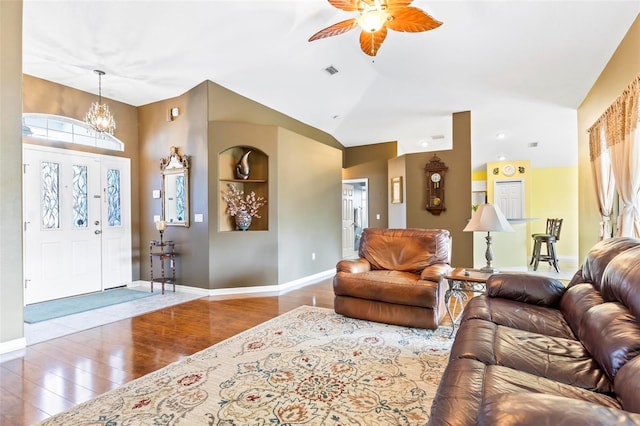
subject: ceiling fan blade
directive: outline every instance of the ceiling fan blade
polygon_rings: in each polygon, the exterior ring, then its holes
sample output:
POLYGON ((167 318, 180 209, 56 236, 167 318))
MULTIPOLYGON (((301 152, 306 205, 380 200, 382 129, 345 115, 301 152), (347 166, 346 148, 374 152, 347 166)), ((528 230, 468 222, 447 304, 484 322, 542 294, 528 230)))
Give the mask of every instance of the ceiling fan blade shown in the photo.
POLYGON ((420 9, 413 7, 402 7, 400 8, 389 9, 389 13, 394 17, 385 25, 390 29, 403 32, 421 32, 431 30, 437 28, 442 25, 442 22, 438 21, 420 9))
POLYGON ((356 0, 328 0, 331 5, 339 9, 346 11, 358 11, 358 9, 357 5, 358 1, 356 0))
POLYGON ((310 37, 309 41, 313 41, 319 39, 333 36, 341 34, 346 32, 358 26, 356 19, 352 17, 352 19, 347 20, 337 23, 319 31, 317 33, 310 37))
POLYGON ((378 51, 385 39, 387 35, 387 29, 384 27, 379 30, 373 33, 366 31, 362 31, 360 35, 360 42, 361 48, 363 52, 370 56, 376 56, 378 51))
POLYGON ((387 4, 388 8, 402 7, 406 7, 410 5, 413 1, 414 0, 388 0, 387 4))

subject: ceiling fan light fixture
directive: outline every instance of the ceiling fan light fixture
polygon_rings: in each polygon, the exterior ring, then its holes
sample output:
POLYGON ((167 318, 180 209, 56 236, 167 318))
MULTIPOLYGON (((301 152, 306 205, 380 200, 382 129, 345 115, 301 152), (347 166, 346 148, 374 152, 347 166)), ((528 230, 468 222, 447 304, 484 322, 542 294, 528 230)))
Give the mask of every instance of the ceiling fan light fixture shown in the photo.
POLYGON ((93 102, 85 117, 85 121, 94 131, 98 135, 106 133, 113 135, 116 125, 113 115, 110 113, 108 105, 102 103, 101 90, 101 79, 105 72, 100 70, 93 70, 99 77, 99 97, 97 102, 93 102))
POLYGON ((380 30, 391 17, 391 16, 386 10, 374 8, 369 10, 364 11, 357 20, 358 25, 366 32, 374 33, 380 30))

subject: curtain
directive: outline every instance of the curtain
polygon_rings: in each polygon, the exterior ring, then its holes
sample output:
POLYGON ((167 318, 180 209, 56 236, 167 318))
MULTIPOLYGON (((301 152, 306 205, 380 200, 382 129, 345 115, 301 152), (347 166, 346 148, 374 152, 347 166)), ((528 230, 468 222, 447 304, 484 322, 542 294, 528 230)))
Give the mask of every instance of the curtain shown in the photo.
POLYGON ((595 184, 599 211, 601 216, 600 229, 600 239, 607 239, 613 237, 613 231, 611 222, 611 218, 615 193, 615 182, 612 169, 610 156, 606 147, 604 120, 600 120, 590 129, 589 138, 590 157, 592 173, 595 184))
MULTIPOLYGON (((640 136, 637 131, 639 112, 640 84, 640 74, 632 82, 622 94, 607 110, 594 126, 590 130, 590 149, 596 151, 602 146, 594 141, 593 148, 591 142, 592 134, 602 135, 601 125, 604 125, 604 131, 607 150, 611 159, 611 165, 616 187, 622 203, 618 220, 618 236, 640 237, 640 171, 638 167, 640 163, 640 136)), ((602 152, 598 157, 602 158, 602 152)), ((598 191, 604 192, 604 189, 598 191)))

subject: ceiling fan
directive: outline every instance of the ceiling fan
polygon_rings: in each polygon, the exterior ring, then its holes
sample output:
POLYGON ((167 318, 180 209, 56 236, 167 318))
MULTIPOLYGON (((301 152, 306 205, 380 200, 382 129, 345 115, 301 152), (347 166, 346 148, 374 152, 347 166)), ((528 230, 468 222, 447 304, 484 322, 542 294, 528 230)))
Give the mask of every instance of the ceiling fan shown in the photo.
POLYGON ((360 26, 362 30, 360 37, 361 50, 368 55, 375 56, 387 36, 387 29, 404 32, 421 32, 434 29, 443 24, 420 9, 410 6, 413 0, 328 0, 331 5, 339 9, 350 12, 359 12, 360 16, 337 23, 319 31, 310 38, 310 42, 316 40, 341 34, 360 26))

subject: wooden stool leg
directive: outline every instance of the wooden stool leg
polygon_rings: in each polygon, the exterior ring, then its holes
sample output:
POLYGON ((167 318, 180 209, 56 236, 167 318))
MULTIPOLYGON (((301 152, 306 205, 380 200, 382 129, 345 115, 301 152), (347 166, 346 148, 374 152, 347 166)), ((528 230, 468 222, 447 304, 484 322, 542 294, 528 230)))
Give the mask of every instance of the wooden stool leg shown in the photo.
POLYGON ((542 243, 541 239, 537 238, 536 237, 535 242, 533 257, 534 262, 533 269, 536 272, 539 264, 541 248, 542 243))
POLYGON ((557 273, 558 272, 559 272, 558 260, 555 247, 555 241, 551 241, 550 244, 550 257, 551 261, 550 262, 554 267, 557 273))

